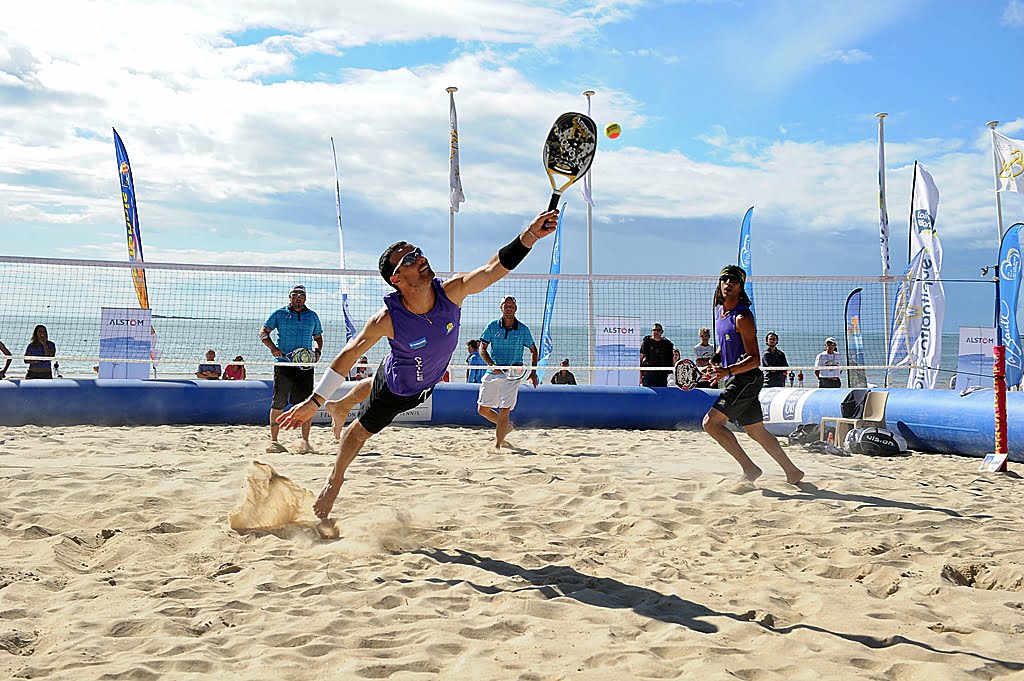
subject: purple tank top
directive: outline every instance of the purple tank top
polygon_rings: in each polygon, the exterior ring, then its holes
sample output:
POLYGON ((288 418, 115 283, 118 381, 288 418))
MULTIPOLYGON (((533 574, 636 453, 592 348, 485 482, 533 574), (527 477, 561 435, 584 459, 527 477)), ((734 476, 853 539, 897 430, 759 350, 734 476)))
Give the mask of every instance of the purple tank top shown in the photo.
POLYGON ((747 305, 740 304, 735 308, 723 314, 723 306, 716 307, 716 332, 719 344, 719 351, 721 355, 721 362, 723 366, 730 366, 736 363, 745 352, 743 341, 736 329, 735 322, 736 316, 741 313, 751 314, 747 305))
POLYGON ((391 392, 400 396, 411 396, 432 388, 442 379, 451 358, 458 345, 461 314, 461 308, 453 303, 445 294, 439 278, 435 278, 432 284, 437 298, 433 309, 423 315, 411 313, 401 302, 401 293, 395 291, 385 296, 384 301, 390 314, 395 336, 389 340, 392 352, 383 360, 386 383, 391 392))

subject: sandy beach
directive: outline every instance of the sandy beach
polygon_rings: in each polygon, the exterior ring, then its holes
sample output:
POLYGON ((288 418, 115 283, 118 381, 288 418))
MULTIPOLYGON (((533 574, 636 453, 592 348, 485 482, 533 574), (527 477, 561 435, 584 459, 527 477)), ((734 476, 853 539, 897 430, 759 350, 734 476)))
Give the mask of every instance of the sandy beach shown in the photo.
POLYGON ((323 541, 309 525, 239 534, 228 526, 228 513, 245 498, 251 462, 257 459, 311 492, 318 492, 336 452, 328 427, 313 429, 314 454, 265 454, 265 427, 166 427, 9 427, 0 438, 0 678, 79 679, 587 679, 1024 679, 1024 547, 1020 527, 1020 477, 977 474, 978 460, 931 454, 892 459, 828 456, 792 446, 786 449, 808 476, 800 488, 786 485, 778 468, 745 436, 741 440, 766 474, 754 484, 739 482, 737 465, 702 432, 562 430, 516 430, 509 438, 519 449, 494 453, 490 429, 393 427, 371 440, 353 465, 335 510, 341 538, 323 541))

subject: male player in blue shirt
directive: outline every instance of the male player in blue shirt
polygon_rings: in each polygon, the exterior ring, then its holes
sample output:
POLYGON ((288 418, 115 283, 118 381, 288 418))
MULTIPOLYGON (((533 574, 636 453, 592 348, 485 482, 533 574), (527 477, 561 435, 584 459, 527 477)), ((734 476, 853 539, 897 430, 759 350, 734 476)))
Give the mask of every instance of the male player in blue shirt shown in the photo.
MULTIPOLYGON (((489 323, 480 340, 480 357, 490 366, 523 366, 523 349, 529 349, 531 356, 531 366, 535 368, 540 357, 529 327, 516 318, 517 304, 514 297, 508 295, 501 305, 502 317, 489 323)), ((485 418, 496 425, 496 436, 495 447, 500 448, 512 427, 509 421, 510 415, 517 402, 518 391, 523 375, 513 377, 503 369, 491 369, 482 379, 478 400, 478 412, 485 418)), ((528 376, 535 389, 538 385, 538 378, 534 368, 528 376)))

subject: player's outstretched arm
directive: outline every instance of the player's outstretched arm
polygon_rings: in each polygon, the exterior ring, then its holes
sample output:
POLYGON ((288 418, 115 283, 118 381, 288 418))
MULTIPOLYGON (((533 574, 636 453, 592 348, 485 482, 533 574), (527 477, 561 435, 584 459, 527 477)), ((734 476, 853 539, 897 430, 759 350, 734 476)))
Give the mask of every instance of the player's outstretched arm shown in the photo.
POLYGON ((278 422, 284 429, 293 429, 312 418, 323 404, 346 381, 345 377, 356 362, 374 346, 382 336, 393 336, 393 327, 390 316, 386 308, 382 308, 369 320, 363 328, 341 351, 334 359, 308 399, 288 410, 278 418, 278 422))
POLYGON ((554 231, 557 227, 558 211, 552 210, 539 213, 526 229, 511 242, 502 248, 484 265, 468 273, 458 273, 444 283, 444 290, 451 301, 460 306, 467 296, 483 291, 506 275, 520 263, 538 241, 554 231))

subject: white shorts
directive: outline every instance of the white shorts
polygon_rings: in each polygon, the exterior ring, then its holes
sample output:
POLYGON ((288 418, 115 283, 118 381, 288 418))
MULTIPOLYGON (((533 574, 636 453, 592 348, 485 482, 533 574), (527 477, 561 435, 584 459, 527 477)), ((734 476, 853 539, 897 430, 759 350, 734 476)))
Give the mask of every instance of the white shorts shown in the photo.
POLYGON ((511 410, 515 408, 517 401, 519 386, 523 379, 513 380, 508 379, 504 374, 497 374, 489 371, 483 376, 478 398, 478 405, 497 409, 506 408, 511 410))

